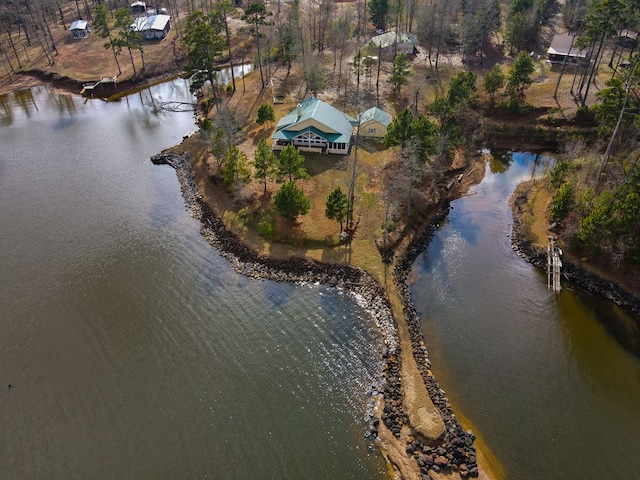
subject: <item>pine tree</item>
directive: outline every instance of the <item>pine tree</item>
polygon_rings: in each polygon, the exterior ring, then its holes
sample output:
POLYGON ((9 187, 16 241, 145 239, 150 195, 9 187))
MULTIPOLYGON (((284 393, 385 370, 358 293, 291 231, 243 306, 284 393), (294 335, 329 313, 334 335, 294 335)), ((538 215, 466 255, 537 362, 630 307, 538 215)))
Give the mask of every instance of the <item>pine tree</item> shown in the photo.
POLYGON ((308 179, 309 175, 304 167, 304 158, 293 145, 288 145, 281 151, 278 163, 278 177, 281 181, 285 177, 287 177, 289 182, 299 179, 308 179))
POLYGON ((254 167, 254 176, 256 179, 260 179, 264 181, 264 195, 267 191, 267 179, 273 175, 274 175, 277 162, 277 158, 267 143, 265 139, 261 139, 258 144, 255 152, 254 167))
POLYGON ((258 109, 256 122, 258 125, 262 125, 266 123, 275 121, 275 113, 273 107, 267 103, 263 103, 258 109))
POLYGON ((339 221, 340 225, 340 234, 343 230, 343 221, 346 217, 348 206, 348 200, 346 195, 341 190, 339 187, 329 194, 326 203, 325 216, 329 219, 339 221))
POLYGON ((290 220, 295 220, 297 216, 306 214, 310 208, 310 202, 301 189, 292 181, 286 183, 277 191, 274 199, 274 203, 280 215, 290 220))
POLYGON ((511 98, 512 104, 517 104, 524 99, 526 89, 529 87, 532 82, 531 76, 535 70, 535 66, 533 61, 529 55, 525 52, 520 52, 517 56, 512 67, 509 72, 506 89, 508 94, 511 98))
POLYGON ((495 65, 492 69, 487 72, 484 77, 484 82, 483 86, 486 93, 489 94, 491 102, 491 106, 493 106, 496 92, 503 87, 505 82, 505 78, 504 74, 500 65, 495 65))
POLYGON ((250 174, 247 157, 237 146, 233 146, 227 153, 223 161, 221 172, 224 184, 228 191, 242 183, 247 183, 250 178, 250 174))
POLYGON ((392 91, 395 93, 399 93, 402 86, 408 82, 408 78, 411 74, 410 67, 410 63, 408 57, 405 53, 396 54, 392 68, 392 74, 387 81, 393 85, 392 91))

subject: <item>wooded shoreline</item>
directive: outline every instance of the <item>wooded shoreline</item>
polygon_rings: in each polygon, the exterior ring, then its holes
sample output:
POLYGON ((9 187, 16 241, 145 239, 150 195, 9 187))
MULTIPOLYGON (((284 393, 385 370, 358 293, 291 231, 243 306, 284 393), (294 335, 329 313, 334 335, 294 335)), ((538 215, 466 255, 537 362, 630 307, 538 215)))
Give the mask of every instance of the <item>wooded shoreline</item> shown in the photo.
MULTIPOLYGON (((580 267, 565 257, 562 261, 562 273, 563 277, 579 286, 616 304, 630 309, 638 315, 635 319, 635 325, 630 326, 622 323, 608 324, 607 328, 623 347, 640 358, 640 338, 638 334, 640 330, 640 297, 620 285, 601 276, 595 271, 580 267)), ((538 268, 546 270, 547 266, 547 256, 546 249, 535 246, 531 240, 531 234, 523 219, 528 197, 534 182, 525 182, 518 186, 509 200, 509 204, 513 215, 513 222, 511 236, 512 249, 532 265, 538 268)))

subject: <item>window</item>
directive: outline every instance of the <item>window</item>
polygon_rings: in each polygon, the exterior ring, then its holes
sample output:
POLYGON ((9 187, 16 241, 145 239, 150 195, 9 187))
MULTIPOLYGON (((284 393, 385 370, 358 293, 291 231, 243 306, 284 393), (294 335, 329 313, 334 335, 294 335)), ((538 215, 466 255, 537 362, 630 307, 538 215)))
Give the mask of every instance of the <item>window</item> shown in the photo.
POLYGON ((376 128, 372 127, 374 128, 369 128, 369 129, 368 133, 371 134, 375 134, 376 132, 376 128))

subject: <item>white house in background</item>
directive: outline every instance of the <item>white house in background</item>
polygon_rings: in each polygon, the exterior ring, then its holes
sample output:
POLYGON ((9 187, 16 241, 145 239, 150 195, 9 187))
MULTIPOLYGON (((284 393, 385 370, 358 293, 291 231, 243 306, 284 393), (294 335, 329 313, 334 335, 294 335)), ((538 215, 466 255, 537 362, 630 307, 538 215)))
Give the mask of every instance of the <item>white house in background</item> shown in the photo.
POLYGON ((389 32, 372 37, 371 41, 374 45, 381 49, 383 58, 387 59, 394 53, 394 43, 395 45, 395 53, 404 53, 408 55, 414 55, 417 51, 418 40, 413 35, 402 33, 389 32))
POLYGON ((130 4, 130 11, 135 14, 141 14, 146 13, 146 3, 141 1, 137 1, 130 4))
POLYGON ((140 32, 145 40, 165 39, 168 34, 170 29, 170 16, 161 14, 159 15, 153 15, 146 17, 140 17, 136 18, 130 28, 135 31, 140 32))
POLYGON ((391 115, 376 107, 373 107, 361 113, 359 117, 360 121, 358 132, 358 137, 382 139, 386 135, 388 127, 392 119, 391 115))
POLYGON ((548 56, 548 61, 551 63, 562 63, 566 60, 568 63, 572 63, 574 64, 582 62, 587 56, 587 49, 580 50, 576 47, 574 37, 573 35, 565 34, 555 34, 550 47, 547 52, 548 56))
POLYGON ((291 112, 279 120, 272 138, 274 142, 272 146, 273 150, 282 150, 288 145, 293 145, 299 150, 319 153, 348 154, 354 127, 357 124, 356 120, 330 105, 314 97, 308 97, 291 112))
POLYGON ((89 33, 88 22, 84 20, 76 20, 71 24, 70 28, 70 32, 71 38, 76 39, 86 38, 89 33))

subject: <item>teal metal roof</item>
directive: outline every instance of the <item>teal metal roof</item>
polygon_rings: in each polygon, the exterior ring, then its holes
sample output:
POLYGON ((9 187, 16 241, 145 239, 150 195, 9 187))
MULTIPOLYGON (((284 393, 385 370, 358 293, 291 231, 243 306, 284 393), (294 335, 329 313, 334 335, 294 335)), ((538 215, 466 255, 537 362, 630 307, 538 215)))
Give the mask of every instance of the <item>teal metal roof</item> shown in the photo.
POLYGON ((302 102, 299 106, 291 112, 280 119, 276 126, 276 131, 272 136, 273 139, 290 139, 307 131, 311 131, 331 142, 340 142, 349 143, 353 132, 353 126, 356 122, 356 120, 328 104, 314 97, 309 97, 302 102), (327 132, 314 127, 310 127, 306 128, 301 131, 297 130, 291 131, 291 127, 311 119, 327 127, 327 132))
POLYGON ((377 122, 385 126, 385 127, 389 125, 392 119, 391 115, 376 107, 373 107, 360 114, 360 123, 363 124, 368 121, 372 120, 377 122))
POLYGON ((396 42, 396 32, 388 32, 374 37, 371 40, 376 46, 384 48, 391 46, 395 43, 410 43, 414 45, 418 45, 418 41, 413 35, 402 33, 398 33, 396 42))
POLYGON ((290 140, 309 131, 317 135, 322 137, 329 142, 344 142, 348 144, 349 140, 344 140, 342 135, 338 133, 325 133, 314 127, 310 126, 300 131, 290 131, 284 130, 276 131, 272 136, 273 139, 290 140))

